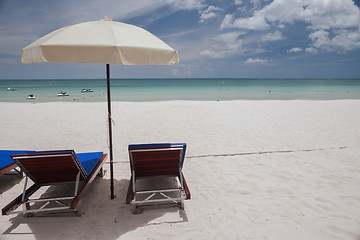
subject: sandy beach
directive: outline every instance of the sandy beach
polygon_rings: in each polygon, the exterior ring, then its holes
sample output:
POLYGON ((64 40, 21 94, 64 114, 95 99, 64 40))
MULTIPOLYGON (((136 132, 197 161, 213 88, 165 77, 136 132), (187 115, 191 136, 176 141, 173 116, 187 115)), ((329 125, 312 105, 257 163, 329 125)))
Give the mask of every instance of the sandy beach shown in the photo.
MULTIPOLYGON (((360 100, 339 100, 317 101, 294 100, 290 101, 217 101, 210 102, 178 101, 156 102, 116 102, 112 103, 114 124, 113 132, 114 155, 115 199, 110 201, 109 164, 105 163, 106 176, 97 178, 79 204, 81 217, 74 215, 24 218, 21 214, 0 217, 0 239, 216 239, 325 239, 360 240, 360 100), (133 215, 125 200, 130 174, 130 170, 127 147, 130 143, 186 142, 188 146, 183 170, 192 195, 191 200, 185 201, 185 209, 171 208, 149 209, 138 215, 133 215)), ((73 149, 77 152, 100 151, 108 152, 107 137, 107 115, 106 102, 90 103, 0 103, 0 149, 52 150, 57 149, 73 149)), ((0 204, 1 208, 21 193, 25 179, 14 176, 0 176, 0 204)))

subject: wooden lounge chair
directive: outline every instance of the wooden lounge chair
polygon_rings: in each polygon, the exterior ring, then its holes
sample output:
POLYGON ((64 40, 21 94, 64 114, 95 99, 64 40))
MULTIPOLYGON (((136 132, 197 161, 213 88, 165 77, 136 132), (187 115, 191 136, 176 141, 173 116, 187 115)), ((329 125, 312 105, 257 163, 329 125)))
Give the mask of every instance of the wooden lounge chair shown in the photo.
POLYGON ((23 193, 16 198, 2 209, 2 214, 7 215, 11 213, 17 213, 21 212, 25 215, 29 216, 38 213, 42 213, 77 212, 76 206, 98 173, 103 174, 102 166, 107 156, 101 152, 81 153, 77 154, 72 150, 65 150, 63 151, 41 151, 30 153, 10 155, 12 158, 23 171, 26 175, 25 184, 23 193), (43 186, 48 186, 68 183, 75 184, 74 196, 58 196, 47 198, 30 199, 29 197, 43 186), (27 189, 28 177, 35 183, 27 189), (21 205, 23 205, 23 211, 15 211, 21 205), (80 183, 84 183, 80 189, 79 190, 80 183))
POLYGON ((133 209, 135 213, 140 206, 148 205, 173 204, 179 205, 182 210, 184 207, 184 199, 190 199, 190 192, 183 174, 182 171, 186 148, 186 144, 184 143, 174 144, 166 143, 164 144, 151 144, 129 145, 128 149, 129 153, 131 172, 131 176, 126 201, 127 204, 133 204, 134 208, 133 209), (169 186, 152 186, 151 189, 138 189, 137 181, 140 179, 145 179, 146 181, 157 180, 159 184, 166 182, 167 178, 175 178, 176 184, 174 187, 174 182, 169 186))
POLYGON ((34 151, 18 150, 0 150, 0 175, 3 175, 7 173, 12 170, 15 170, 15 174, 16 173, 22 176, 22 172, 20 168, 20 170, 16 169, 17 166, 10 156, 13 154, 18 154, 32 152, 34 151))

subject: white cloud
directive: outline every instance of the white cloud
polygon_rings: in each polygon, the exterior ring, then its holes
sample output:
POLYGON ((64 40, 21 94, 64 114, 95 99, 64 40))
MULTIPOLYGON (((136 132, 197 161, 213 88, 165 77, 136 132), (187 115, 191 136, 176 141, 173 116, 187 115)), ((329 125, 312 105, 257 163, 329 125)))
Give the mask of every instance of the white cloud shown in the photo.
POLYGON ((209 50, 205 50, 201 52, 200 55, 205 57, 216 58, 223 58, 227 56, 228 55, 226 51, 219 51, 209 50))
POLYGON ((356 31, 347 30, 343 29, 339 29, 341 30, 334 31, 335 35, 331 40, 330 42, 331 46, 336 47, 340 50, 348 50, 359 49, 360 47, 360 30, 356 31))
POLYGON ((261 42, 276 41, 284 39, 284 38, 281 32, 277 31, 273 32, 275 33, 269 33, 265 35, 262 36, 260 40, 261 42))
MULTIPOLYGON (((270 26, 267 21, 273 22, 277 21, 282 22, 286 20, 285 22, 293 22, 293 15, 300 10, 296 8, 292 2, 297 0, 280 1, 274 0, 273 2, 266 6, 262 9, 254 11, 254 15, 247 18, 243 18, 233 19, 232 18, 233 24, 229 24, 229 19, 224 18, 227 24, 224 23, 223 28, 239 28, 255 30, 261 31, 268 30, 270 26)), ((297 4, 301 9, 301 5, 297 4)), ((254 1, 253 4, 257 4, 254 1)))
POLYGON ((296 47, 293 48, 289 50, 286 51, 289 53, 295 53, 303 51, 302 50, 302 48, 296 47))
POLYGON ((268 30, 270 27, 267 23, 266 19, 260 16, 255 16, 257 15, 247 18, 242 18, 236 19, 233 23, 233 27, 244 29, 253 30, 260 30, 260 31, 264 30, 268 30))
MULTIPOLYGON (((170 6, 174 6, 177 8, 185 10, 199 10, 205 7, 204 0, 166 0, 167 4, 172 5, 170 6)), ((154 3, 158 1, 156 1, 149 1, 154 3)))
POLYGON ((242 41, 242 40, 238 38, 238 37, 244 33, 241 32, 228 32, 230 33, 221 34, 216 37, 215 36, 215 40, 217 40, 223 43, 225 43, 226 47, 232 49, 237 49, 241 47, 242 41))
POLYGON ((165 35, 159 36, 161 39, 166 38, 179 38, 193 33, 196 32, 196 29, 191 29, 193 30, 181 31, 165 35))
POLYGON ((239 37, 244 33, 242 32, 228 32, 230 33, 221 34, 211 38, 211 42, 209 48, 201 52, 200 55, 203 56, 214 58, 224 58, 232 56, 237 53, 241 52, 243 45, 243 41, 239 37))
POLYGON ((320 47, 325 46, 328 44, 329 38, 329 32, 328 32, 324 30, 318 30, 318 31, 311 33, 309 36, 312 40, 314 42, 314 46, 316 47, 320 47))
POLYGON ((334 51, 351 50, 360 48, 360 32, 358 31, 352 31, 341 29, 343 30, 340 30, 334 31, 334 36, 331 35, 330 32, 323 30, 319 30, 310 34, 309 37, 312 39, 314 47, 330 51, 336 50, 334 51))
MULTIPOLYGON (((101 1, 93 0, 79 0, 77 1, 59 1, 61 5, 57 11, 62 12, 61 17, 63 17, 66 21, 70 21, 72 23, 65 23, 64 26, 71 24, 87 21, 93 20, 99 20, 107 16, 113 19, 122 19, 140 16, 156 10, 165 6, 171 4, 171 1, 165 0, 154 1, 148 0, 125 0, 121 1, 121 3, 117 0, 109 0, 105 2, 101 1)), ((180 6, 172 5, 175 7, 180 8, 180 6)))
POLYGON ((250 2, 255 6, 253 7, 257 7, 259 4, 260 6, 261 0, 250 0, 250 2))
POLYGON ((217 16, 218 15, 214 12, 208 12, 210 13, 205 13, 201 14, 199 22, 202 23, 211 18, 213 18, 217 16))
POLYGON ((222 11, 223 9, 218 7, 212 6, 208 6, 208 8, 207 9, 203 11, 203 13, 207 13, 215 11, 222 11))
POLYGON ((253 16, 248 18, 239 18, 234 20, 234 19, 233 15, 229 14, 227 14, 224 18, 220 26, 220 30, 227 28, 238 28, 243 29, 260 31, 264 30, 268 30, 271 26, 267 24, 267 20, 262 17, 257 16, 253 16))
MULTIPOLYGON (((63 22, 63 26, 86 21, 92 21, 99 20, 107 16, 113 19, 119 20, 121 21, 127 18, 139 17, 158 10, 165 7, 170 8, 166 11, 158 12, 158 16, 152 18, 156 19, 168 15, 179 10, 200 10, 206 7, 204 3, 205 0, 155 0, 157 1, 149 0, 108 0, 104 1, 92 0, 79 0, 75 1, 57 1, 56 11, 60 12, 59 17, 63 22)), ((50 16, 53 9, 47 9, 43 7, 45 12, 49 12, 50 16)))
POLYGON ((342 28, 356 27, 360 27, 360 13, 359 9, 352 0, 314 0, 309 4, 305 7, 303 11, 299 12, 297 19, 310 23, 310 28, 317 29, 342 28))
POLYGON ((224 18, 220 26, 220 30, 222 30, 228 28, 232 28, 233 26, 234 18, 232 14, 227 14, 224 18))
POLYGON ((307 0, 289 0, 285 1, 279 0, 274 0, 274 1, 267 5, 263 8, 255 12, 257 15, 266 19, 271 22, 289 23, 293 23, 297 18, 298 20, 298 14, 304 10, 304 6, 306 6, 311 1, 307 0))
POLYGON ((316 53, 319 51, 317 49, 313 47, 308 47, 310 48, 306 48, 305 51, 309 53, 316 53))
MULTIPOLYGON (((311 28, 318 29, 340 28, 347 27, 360 27, 360 13, 359 9, 352 0, 286 0, 288 1, 280 0, 275 0, 263 8, 254 12, 253 16, 246 18, 238 18, 242 21, 253 19, 262 19, 261 21, 277 22, 284 23, 292 23, 297 20, 309 23, 311 28)), ((243 27, 234 25, 233 27, 243 27)))
POLYGON ((236 5, 241 5, 243 3, 242 0, 234 0, 233 4, 236 5))
MULTIPOLYGON (((313 47, 330 51, 352 50, 360 48, 360 9, 356 6, 352 0, 275 0, 270 3, 261 9, 254 11, 252 16, 245 18, 241 17, 236 19, 233 15, 226 15, 220 27, 221 30, 228 28, 238 28, 246 30, 264 31, 276 26, 283 28, 288 24, 292 24, 296 21, 300 21, 306 23, 309 29, 313 31, 308 37, 313 40, 313 47)), ((283 39, 279 34, 277 40, 275 35, 265 35, 261 41, 274 37, 272 41, 283 39)), ((256 0, 251 1, 255 6, 260 3, 256 0)))
POLYGON ((247 59, 245 63, 248 64, 262 64, 267 62, 267 59, 254 58, 254 59, 252 58, 248 58, 250 59, 247 59))
POLYGON ((202 23, 206 21, 211 18, 217 17, 218 16, 217 12, 221 11, 224 9, 217 7, 213 6, 209 6, 208 8, 201 12, 200 12, 201 14, 199 22, 202 23))

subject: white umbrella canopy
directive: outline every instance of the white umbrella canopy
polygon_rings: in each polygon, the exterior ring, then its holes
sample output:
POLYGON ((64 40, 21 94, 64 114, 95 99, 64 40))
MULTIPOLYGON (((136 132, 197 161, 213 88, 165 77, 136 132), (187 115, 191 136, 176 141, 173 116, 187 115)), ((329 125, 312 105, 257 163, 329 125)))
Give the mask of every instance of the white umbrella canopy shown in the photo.
POLYGON ((161 40, 149 32, 141 28, 131 25, 119 22, 111 21, 111 19, 105 19, 105 20, 86 22, 66 27, 56 30, 37 40, 22 50, 22 63, 38 63, 47 62, 70 63, 78 62, 85 63, 100 63, 109 64, 118 63, 128 65, 169 65, 178 63, 178 53, 161 40))
POLYGON ((116 63, 128 65, 167 65, 178 64, 179 61, 177 52, 161 40, 149 32, 136 26, 114 21, 108 18, 98 21, 86 22, 62 28, 54 31, 37 40, 26 47, 22 49, 22 56, 21 61, 26 64, 31 63, 56 62, 59 63, 101 63, 106 64, 107 80, 107 93, 108 115, 110 166, 111 183, 110 190, 112 200, 114 197, 113 162, 111 108, 110 85, 110 68, 109 64, 116 63))

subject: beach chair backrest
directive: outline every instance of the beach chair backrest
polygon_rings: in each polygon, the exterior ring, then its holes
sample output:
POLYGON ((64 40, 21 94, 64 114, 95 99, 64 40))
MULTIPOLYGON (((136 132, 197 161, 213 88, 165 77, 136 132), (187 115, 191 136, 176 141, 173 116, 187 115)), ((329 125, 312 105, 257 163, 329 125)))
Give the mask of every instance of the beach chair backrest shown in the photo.
POLYGON ((17 164, 26 174, 33 182, 37 184, 44 185, 51 183, 56 183, 71 182, 75 181, 77 175, 80 171, 80 180, 86 180, 86 174, 78 160, 74 151, 68 150, 70 151, 53 151, 37 152, 25 154, 16 154, 11 156, 12 158, 17 164))
POLYGON ((134 172, 136 177, 161 176, 159 175, 179 176, 185 152, 185 146, 187 145, 182 144, 178 145, 168 144, 143 144, 141 145, 130 145, 129 148, 130 161, 131 167, 134 172))

